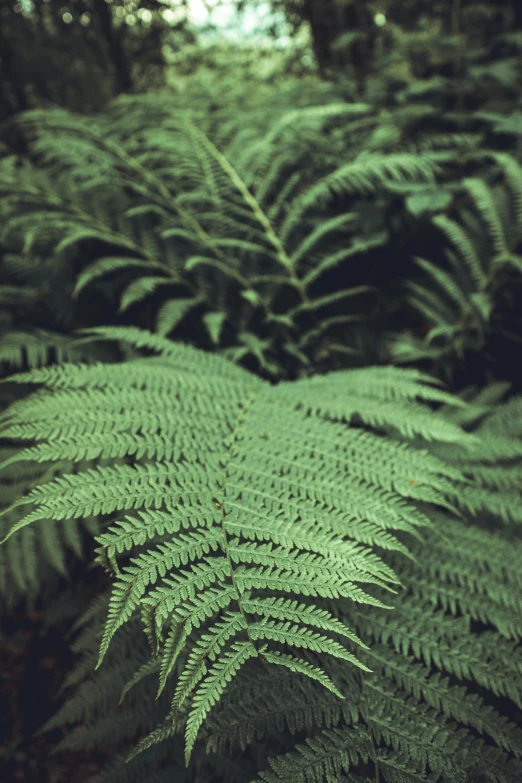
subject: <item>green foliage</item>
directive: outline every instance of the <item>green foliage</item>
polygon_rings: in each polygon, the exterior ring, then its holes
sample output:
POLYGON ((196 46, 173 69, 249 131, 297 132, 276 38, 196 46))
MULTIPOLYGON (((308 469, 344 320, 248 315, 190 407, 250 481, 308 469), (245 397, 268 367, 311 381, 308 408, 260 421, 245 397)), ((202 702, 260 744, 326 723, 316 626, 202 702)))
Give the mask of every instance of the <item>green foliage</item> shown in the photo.
MULTIPOLYGON (((64 319, 77 303, 81 310, 95 290, 105 292, 115 321, 138 323, 163 335, 188 339, 272 378, 296 378, 318 368, 359 366, 391 357, 394 362, 429 359, 451 365, 454 357, 481 348, 488 335, 497 289, 500 297, 506 284, 505 268, 521 271, 516 251, 520 238, 520 166, 511 154, 477 150, 480 134, 433 133, 434 111, 422 106, 379 111, 364 103, 347 103, 311 92, 309 98, 324 102, 288 110, 280 97, 269 105, 253 105, 241 120, 231 119, 231 108, 209 115, 204 96, 196 94, 183 110, 173 104, 173 92, 119 99, 106 115, 93 118, 87 127, 83 118, 60 110, 27 112, 18 122, 30 142, 34 163, 16 170, 12 157, 2 162, 0 208, 4 216, 3 241, 25 262, 43 257, 69 283, 55 304, 64 319), (418 246, 429 222, 446 248, 452 269, 452 283, 438 259, 422 258, 417 262, 427 274, 426 280, 408 280, 410 303, 431 326, 425 338, 394 330, 384 340, 375 334, 379 318, 386 325, 386 282, 376 286, 385 268, 398 263, 394 253, 395 233, 409 222, 418 246), (386 223, 385 212, 398 207, 401 224, 386 223), (494 192, 488 181, 497 176, 494 192)), ((291 85, 282 98, 294 97, 291 85)))
POLYGON ((390 338, 390 355, 395 362, 411 362, 429 358, 440 362, 453 354, 462 359, 466 351, 479 351, 484 348, 493 319, 498 293, 510 278, 506 273, 512 270, 522 272, 522 257, 519 253, 522 240, 522 168, 515 158, 506 154, 477 152, 474 157, 491 157, 498 165, 504 177, 505 187, 488 187, 481 178, 471 177, 462 179, 463 205, 457 220, 439 212, 431 217, 431 222, 447 242, 448 270, 423 258, 416 259, 417 264, 426 274, 425 278, 405 283, 410 292, 408 302, 430 326, 423 339, 410 332, 390 338))
POLYGON ((466 781, 516 782, 522 772, 522 733, 505 713, 509 703, 522 710, 520 540, 511 526, 520 522, 521 397, 497 406, 506 389, 502 384, 454 397, 414 369, 372 368, 320 375, 292 383, 269 384, 222 359, 137 329, 97 329, 91 339, 123 340, 157 355, 116 364, 72 365, 34 370, 10 379, 46 387, 9 407, 2 418, 2 437, 35 442, 3 465, 95 459, 98 467, 78 466, 76 473, 46 477, 13 504, 13 511, 29 505, 34 509, 14 522, 6 544, 49 518, 62 525, 99 511, 112 516, 108 528, 97 534, 97 560, 112 574, 112 593, 98 597, 77 627, 80 664, 63 685, 78 689, 45 728, 74 724, 56 750, 114 745, 122 751, 94 780, 99 783, 165 779, 255 781, 359 780, 466 781), (183 748, 189 768, 182 771, 183 748))
MULTIPOLYGON (((14 178, 6 183, 7 220, 3 237, 8 241, 14 229, 28 232, 25 250, 45 246, 59 256, 72 253, 81 241, 96 240, 112 249, 81 271, 72 296, 77 297, 94 281, 118 272, 131 281, 121 290, 120 313, 154 293, 166 291, 154 325, 163 335, 173 331, 195 309, 213 344, 224 340, 245 344, 244 353, 256 353, 240 335, 268 332, 267 349, 261 352, 261 366, 274 366, 264 354, 280 342, 286 360, 308 364, 310 354, 324 352, 331 324, 319 314, 329 306, 337 326, 343 322, 338 309, 343 299, 370 290, 360 286, 319 297, 313 290, 322 275, 348 257, 383 242, 382 234, 340 253, 336 243, 330 252, 321 249, 331 234, 334 241, 347 233, 342 221, 295 234, 307 209, 317 201, 314 188, 299 197, 299 188, 289 209, 279 198, 274 202, 275 189, 290 197, 298 184, 288 167, 297 163, 283 150, 273 157, 269 138, 263 146, 263 155, 252 169, 254 145, 241 152, 235 166, 194 123, 189 112, 165 111, 156 98, 144 102, 127 101, 115 107, 116 126, 101 122, 86 134, 84 123, 70 115, 51 113, 26 115, 25 129, 37 128, 38 140, 33 149, 55 170, 64 173, 82 201, 78 206, 62 196, 48 198, 43 190, 36 200, 30 191, 22 191, 14 178), (110 212, 105 213, 104 205, 113 205, 116 195, 121 206, 118 227, 107 225, 110 212), (127 110, 126 122, 132 127, 125 150, 119 137, 123 128, 120 107, 127 110), (306 275, 311 253, 320 253, 313 276, 306 275), (96 195, 96 208, 103 220, 89 218, 93 188, 96 195), (50 233, 49 208, 54 213, 56 233, 50 233), (165 169, 173 148, 182 153, 165 169), (141 273, 141 277, 129 278, 131 270, 141 273), (122 192, 132 192, 134 205, 122 192), (242 157, 250 167, 242 171, 242 157), (99 186, 106 190, 101 200, 99 186), (219 330, 213 326, 219 315, 219 330)), ((352 108, 344 105, 325 108, 325 116, 337 116, 352 108)), ((346 189, 365 189, 364 179, 359 186, 352 176, 343 175, 346 189)), ((417 169, 416 159, 402 160, 402 173, 417 169)), ((372 177, 385 177, 388 169, 381 166, 372 177)), ((284 123, 269 134, 272 139, 280 136, 284 123)), ((228 144, 234 155, 239 135, 228 144)), ((324 120, 317 111, 316 125, 324 120)))
MULTIPOLYGON (((86 118, 56 109, 26 113, 15 124, 27 142, 26 155, 11 155, 9 131, 0 150, 0 358, 2 370, 39 368, 8 379, 1 425, 0 596, 7 605, 51 592, 53 574, 62 576, 95 538, 97 564, 109 573, 113 590, 96 598, 76 626, 79 663, 63 685, 73 690, 45 728, 68 727, 56 750, 111 747, 112 759, 90 783, 214 782, 517 783, 522 777, 520 520, 521 397, 502 404, 505 383, 451 395, 436 382, 501 332, 519 286, 522 202, 518 114, 503 103, 519 80, 516 35, 490 38, 501 59, 471 43, 467 6, 457 34, 441 24, 409 33, 392 23, 384 32, 396 46, 363 85, 263 75, 238 81, 226 46, 187 54, 185 72, 198 60, 206 64, 195 77, 174 77, 174 90, 120 98, 103 114, 86 118), (396 363, 428 362, 431 371, 367 366, 391 359, 396 363), (487 82, 495 84, 499 101, 485 107, 487 82), (11 381, 24 391, 13 399, 11 381)), ((77 606, 70 592, 64 592, 62 605, 77 606)), ((236 62, 260 63, 243 52, 236 62)))
POLYGON ((434 503, 451 510, 459 499, 454 483, 465 475, 424 451, 389 442, 384 433, 452 443, 472 449, 476 439, 414 399, 457 405, 460 400, 426 383, 430 379, 416 371, 382 368, 337 373, 272 386, 219 358, 135 329, 99 329, 92 336, 123 341, 159 352, 159 358, 138 359, 114 365, 66 365, 36 370, 9 379, 23 383, 43 383, 47 388, 13 404, 3 416, 2 437, 38 441, 4 461, 4 468, 18 462, 75 460, 78 471, 47 480, 13 502, 3 515, 31 503, 35 509, 13 524, 7 538, 37 521, 77 519, 120 511, 136 511, 112 523, 107 532, 98 536, 98 560, 114 573, 114 585, 97 666, 101 663, 116 632, 139 611, 155 662, 159 667, 159 695, 184 652, 171 707, 172 719, 186 710, 185 749, 187 764, 202 725, 230 682, 250 658, 313 678, 342 699, 342 692, 323 670, 295 653, 327 654, 367 671, 353 652, 327 634, 335 634, 364 649, 365 643, 320 604, 333 598, 382 607, 387 605, 367 588, 373 585, 394 593, 399 580, 376 550, 408 552, 397 534, 418 532, 430 519, 419 506, 434 503), (96 469, 84 469, 82 459, 101 460, 96 469), (394 461, 384 459, 387 448, 394 452, 394 461))
MULTIPOLYGON (((67 554, 71 553, 77 558, 83 559, 85 544, 85 531, 91 536, 100 533, 100 526, 96 517, 89 517, 82 521, 70 520, 63 524, 58 524, 51 519, 44 520, 39 528, 25 528, 18 537, 9 540, 0 552, 0 597, 4 606, 13 606, 22 596, 32 602, 39 595, 43 584, 47 587, 47 582, 51 582, 49 570, 66 577, 69 571, 67 554)), ((2 499, 1 507, 5 515, 1 520, 1 535, 6 536, 10 528, 19 521, 20 515, 16 510, 6 511, 14 501, 37 484, 60 474, 61 469, 75 467, 71 462, 63 461, 57 466, 47 462, 40 466, 17 466, 3 472, 1 481, 2 499)), ((7 462, 18 454, 18 449, 3 447, 0 451, 2 462, 7 462)))
MULTIPOLYGON (((75 561, 85 558, 86 550, 90 553, 92 538, 103 529, 103 521, 96 515, 80 520, 71 520, 59 524, 49 518, 39 527, 22 529, 20 535, 9 539, 4 547, 0 548, 0 603, 3 608, 13 608, 22 598, 32 605, 39 598, 52 596, 59 577, 69 577, 75 561)), ((11 505, 40 482, 60 475, 63 470, 76 471, 76 462, 65 459, 56 464, 44 460, 39 464, 19 464, 20 445, 2 439, 0 447, 0 461, 4 468, 0 476, 0 508, 2 512, 0 519, 0 536, 5 537, 11 527, 19 521, 21 510, 11 505)), ((42 335, 27 332, 18 334, 11 332, 2 339, 2 357, 13 366, 38 366, 49 362, 48 351, 53 348, 57 362, 82 360, 88 362, 115 357, 114 353, 91 344, 75 346, 60 335, 42 335)), ((22 401, 31 390, 31 386, 15 387, 4 386, 0 391, 1 408, 5 409, 16 401, 22 401)), ((90 467, 89 461, 83 461, 82 466, 90 467)))

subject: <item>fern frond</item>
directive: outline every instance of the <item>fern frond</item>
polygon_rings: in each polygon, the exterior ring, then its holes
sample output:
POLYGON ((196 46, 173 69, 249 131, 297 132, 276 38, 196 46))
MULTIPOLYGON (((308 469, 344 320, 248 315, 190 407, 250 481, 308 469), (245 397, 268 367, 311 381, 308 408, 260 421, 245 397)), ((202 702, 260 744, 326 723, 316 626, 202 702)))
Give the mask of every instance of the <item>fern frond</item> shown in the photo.
POLYGON ((103 465, 53 479, 12 503, 11 509, 31 503, 36 508, 13 525, 7 537, 40 519, 77 519, 86 515, 131 510, 140 514, 117 521, 99 539, 99 561, 113 564, 114 583, 98 666, 118 629, 132 621, 139 609, 155 656, 161 659, 160 693, 185 648, 189 654, 179 675, 176 708, 189 704, 185 751, 188 759, 201 726, 229 683, 248 660, 270 654, 270 664, 282 665, 328 685, 326 675, 297 656, 279 657, 277 644, 336 658, 364 668, 353 653, 326 633, 335 633, 360 646, 363 642, 321 608, 321 599, 341 598, 382 608, 385 604, 366 590, 365 585, 391 589, 397 578, 372 547, 403 547, 393 534, 427 526, 430 519, 415 506, 419 500, 444 506, 456 504, 444 464, 422 450, 414 450, 416 470, 423 475, 419 485, 398 479, 401 471, 410 472, 408 448, 395 448, 396 479, 390 481, 380 449, 384 437, 345 426, 356 413, 371 426, 382 426, 467 445, 471 437, 412 399, 463 404, 444 391, 427 386, 429 375, 390 368, 341 373, 272 386, 219 358, 134 328, 92 329, 93 338, 120 339, 161 353, 158 358, 134 359, 121 364, 43 368, 13 377, 9 381, 43 383, 48 387, 13 405, 3 416, 4 434, 43 442, 27 449, 21 458, 58 460, 74 451, 105 459, 136 454, 138 439, 152 425, 147 447, 132 464, 103 465), (274 600, 281 592, 309 597, 306 604, 274 600), (174 449, 166 461, 162 438, 170 439, 174 449), (351 471, 359 462, 365 478, 351 471), (117 555, 126 555, 126 565, 116 563, 117 555), (134 553, 135 545, 146 545, 144 553, 134 553))
POLYGON ((346 773, 361 760, 366 763, 374 753, 368 736, 360 729, 356 727, 349 730, 332 729, 323 731, 320 735, 307 739, 306 744, 297 746, 295 751, 277 759, 268 759, 272 770, 261 773, 253 783, 282 783, 288 781, 295 783, 323 783, 324 779, 345 780, 349 783, 358 779, 346 773))
POLYGON ((507 250, 504 230, 489 188, 480 178, 474 177, 464 179, 462 184, 473 200, 474 204, 482 219, 487 229, 494 254, 497 257, 503 255, 507 250))
POLYGON ((153 263, 149 260, 137 258, 120 256, 105 256, 98 259, 83 270, 81 274, 77 278, 75 287, 72 293, 73 298, 77 297, 82 290, 94 280, 110 272, 125 270, 131 268, 140 268, 149 270, 156 267, 163 270, 168 273, 170 272, 169 268, 164 265, 157 263, 153 263))
POLYGON ((481 261, 474 246, 465 230, 456 222, 443 215, 437 215, 432 218, 432 223, 440 229, 453 245, 467 265, 469 269, 470 275, 473 281, 478 288, 483 287, 488 277, 482 267, 481 261))
POLYGON ((350 194, 367 195, 374 193, 377 187, 387 180, 396 181, 406 181, 413 178, 429 182, 433 181, 435 172, 439 169, 436 154, 422 156, 399 153, 387 155, 372 154, 362 155, 353 162, 341 167, 318 183, 303 195, 303 204, 307 207, 317 204, 322 204, 329 200, 333 195, 350 194))
POLYGON ((183 298, 169 299, 163 303, 157 313, 155 329, 157 333, 162 336, 166 336, 175 329, 175 328, 191 310, 201 304, 202 300, 198 297, 181 297, 183 298))

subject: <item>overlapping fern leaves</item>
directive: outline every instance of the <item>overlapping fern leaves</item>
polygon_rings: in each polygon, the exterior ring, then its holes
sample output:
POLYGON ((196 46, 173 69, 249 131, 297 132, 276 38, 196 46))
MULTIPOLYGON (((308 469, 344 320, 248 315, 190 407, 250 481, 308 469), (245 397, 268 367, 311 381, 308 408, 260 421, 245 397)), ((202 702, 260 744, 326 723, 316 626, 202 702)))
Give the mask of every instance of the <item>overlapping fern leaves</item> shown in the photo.
MULTIPOLYGON (((171 509, 165 485, 159 505, 116 520, 98 539, 100 560, 114 573, 113 596, 100 596, 78 627, 83 629, 75 646, 83 659, 63 687, 80 686, 46 728, 73 724, 56 750, 114 745, 121 750, 92 783, 131 783, 182 778, 183 737, 196 697, 179 706, 179 693, 198 656, 211 649, 213 633, 220 633, 223 609, 199 624, 193 596, 161 612, 188 573, 191 560, 175 566, 173 543, 181 553, 191 536, 231 526, 245 552, 266 558, 267 548, 285 563, 288 583, 273 590, 261 576, 274 575, 276 566, 231 557, 236 576, 257 573, 262 589, 243 593, 237 603, 254 629, 260 623, 271 633, 270 648, 277 657, 238 669, 199 730, 208 754, 192 755, 188 780, 278 783, 335 780, 434 783, 517 783, 522 773, 522 735, 516 716, 522 705, 520 538, 515 527, 520 519, 521 398, 497 405, 507 388, 498 383, 480 392, 464 392, 465 406, 450 398, 437 414, 424 410, 424 425, 401 424, 403 401, 419 394, 442 403, 445 397, 423 383, 420 375, 385 369, 343 373, 272 387, 223 362, 141 333, 111 332, 144 347, 166 348, 159 357, 134 363, 128 390, 140 403, 140 411, 151 411, 157 439, 170 425, 166 406, 142 406, 168 391, 168 373, 179 374, 175 408, 192 440, 196 392, 206 413, 199 418, 198 443, 210 443, 200 424, 226 419, 235 406, 230 389, 243 390, 239 400, 273 394, 285 417, 271 432, 267 417, 254 427, 257 398, 246 413, 240 401, 232 417, 241 422, 233 445, 229 435, 219 436, 223 451, 250 473, 242 491, 241 529, 232 508, 233 476, 211 488, 213 454, 201 465, 198 446, 188 481, 201 479, 191 516, 188 502, 171 509), (310 571, 305 594, 287 557, 294 550, 300 569, 321 569, 328 557, 323 542, 335 527, 337 563, 352 546, 344 578, 358 571, 365 594, 394 608, 389 610, 341 595, 313 595, 322 578, 310 571), (295 413, 315 431, 313 450, 321 465, 309 474, 291 447, 289 424, 295 413), (314 646, 302 646, 311 631, 339 641, 366 669, 314 646), (131 599, 122 625, 111 641, 103 666, 92 674, 122 595, 131 599), (226 414, 209 405, 212 384, 195 385, 194 375, 227 385, 226 414), (183 641, 175 661, 167 627, 185 621, 193 624, 183 641), (458 519, 442 505, 448 500, 475 522, 458 519), (255 503, 247 502, 266 479, 272 484, 255 503), (288 634, 285 646, 274 642, 274 624, 288 634), (324 687, 325 679, 306 676, 319 668, 335 688, 324 687), (419 527, 415 516, 424 513, 432 525, 419 527), (138 740, 131 763, 124 764, 125 755, 138 740), (453 429, 433 431, 443 421, 453 429), (423 542, 411 537, 410 531, 422 533, 423 542), (356 542, 365 548, 356 561, 356 542), (161 371, 160 390, 152 380, 161 371), (315 552, 314 566, 303 560, 315 552), (461 445, 474 437, 474 448, 461 445)), ((46 379, 56 390, 37 394, 25 418, 42 429, 58 426, 57 414, 43 408, 55 395, 66 420, 60 435, 65 448, 75 425, 73 407, 82 395, 95 394, 99 411, 102 397, 124 379, 126 364, 90 372, 67 366, 46 379)), ((116 418, 110 432, 135 430, 147 420, 127 404, 116 418)), ((104 502, 129 506, 134 485, 118 476, 104 502)), ((151 469, 141 487, 158 497, 157 479, 151 469)), ((42 486, 36 509, 54 501, 42 486)), ((310 448, 312 431, 306 428, 296 437, 310 448)), ((213 603, 216 585, 197 593, 213 603)), ((215 662, 210 651, 203 677, 208 677, 215 662)), ((182 455, 175 476, 187 479, 182 455)), ((79 485, 70 500, 75 509, 82 496, 79 485)), ((106 454, 112 448, 110 436, 103 441, 106 454)), ((200 559, 210 565, 220 555, 200 559)), ((38 449, 50 450, 44 437, 38 449)), ((24 415, 20 406, 12 421, 24 415)))
MULTIPOLYGON (((32 603, 56 585, 58 576, 69 576, 74 560, 85 556, 86 545, 102 528, 98 517, 89 517, 83 520, 70 520, 64 524, 47 519, 38 527, 24 528, 18 536, 9 539, 4 547, 0 548, 0 605, 12 608, 22 599, 32 603)), ((103 346, 88 344, 76 345, 63 335, 47 332, 12 331, 0 338, 0 360, 5 363, 2 367, 32 367, 46 365, 52 349, 56 361, 92 361, 116 357, 108 345, 103 346)), ((17 464, 16 457, 20 449, 15 443, 3 440, 0 446, 0 463, 14 460, 0 475, 0 508, 5 512, 0 519, 0 537, 4 537, 12 526, 20 519, 20 507, 6 511, 16 499, 41 482, 59 475, 62 470, 76 470, 75 463, 64 459, 57 464, 43 461, 39 464, 17 464)), ((31 386, 17 387, 0 387, 0 407, 4 410, 16 399, 21 400, 32 390, 31 386)), ((88 467, 89 463, 84 462, 82 467, 88 467)))
MULTIPOLYGON (((22 590, 36 590, 37 536, 56 570, 64 571, 64 549, 78 550, 81 520, 110 515, 109 527, 96 533, 99 559, 115 580, 112 595, 92 608, 95 623, 78 644, 86 657, 70 684, 104 661, 50 725, 81 722, 62 747, 101 745, 109 739, 136 757, 123 770, 115 760, 96 783, 168 780, 357 781, 473 783, 515 783, 522 777, 520 732, 510 719, 521 706, 519 538, 511 527, 520 522, 520 403, 516 399, 492 413, 498 390, 488 390, 465 404, 433 387, 421 373, 384 368, 335 373, 273 387, 223 360, 164 340, 192 317, 207 329, 207 343, 237 362, 251 356, 268 377, 293 377, 340 352, 354 353, 347 332, 357 313, 351 306, 367 287, 322 288, 330 272, 387 241, 386 231, 361 229, 356 199, 402 191, 409 214, 430 221, 449 247, 450 274, 428 259, 419 262, 431 281, 413 283, 411 303, 432 326, 424 341, 396 343, 396 361, 440 357, 482 345, 506 270, 520 271, 521 169, 511 156, 490 153, 503 178, 500 189, 473 175, 444 188, 436 181, 452 147, 466 150, 468 163, 482 161, 473 137, 401 147, 400 116, 391 116, 384 137, 365 104, 311 107, 257 129, 209 121, 203 112, 174 110, 150 96, 123 100, 88 128, 64 112, 33 113, 24 120, 38 167, 17 178, 8 161, 1 181, 5 241, 23 238, 17 257, 27 265, 31 254, 54 255, 76 270, 76 297, 92 284, 118 294, 121 313, 152 298, 161 299, 154 317, 156 335, 132 330, 94 331, 95 338, 120 339, 160 355, 121 364, 47 368, 18 380, 48 387, 1 415, 2 437, 37 445, 3 450, 6 495, 3 512, 4 555, 22 590), (317 147, 317 129, 326 116, 339 117, 351 132, 371 137, 345 162, 317 147), (332 202, 348 199, 339 213, 323 214, 332 202), (455 520, 452 512, 474 517, 474 527, 455 520), (108 704, 123 691, 125 699, 115 714, 108 704), (205 742, 209 756, 192 752, 196 742, 205 742), (449 405, 435 414, 424 403, 449 405), (19 496, 34 477, 29 496, 19 496)), ((53 341, 50 332, 28 343, 15 335, 4 347, 13 363, 41 364, 53 341)))
MULTIPOLYGON (((39 527, 25 528, 18 536, 8 540, 0 552, 0 600, 3 606, 13 606, 23 597, 31 603, 53 582, 51 571, 64 576, 69 574, 68 554, 72 554, 77 558, 83 558, 85 549, 85 532, 92 536, 100 532, 100 526, 96 517, 89 517, 84 520, 68 520, 65 524, 49 519, 43 521, 39 527)), ((50 463, 42 465, 14 466, 2 473, 0 484, 2 498, 1 507, 4 511, 19 497, 39 483, 60 474, 61 469, 74 469, 74 464, 63 461, 58 466, 50 463)), ((0 520, 0 534, 4 537, 20 517, 19 509, 13 509, 0 520)), ((16 455, 18 448, 2 447, 0 451, 0 459, 4 462, 16 455)))
POLYGON ((366 644, 322 605, 332 599, 384 607, 386 603, 371 592, 374 587, 393 594, 400 582, 379 551, 408 553, 401 536, 429 525, 426 507, 433 503, 453 510, 457 500, 455 482, 467 482, 462 472, 427 452, 389 441, 384 435, 456 443, 472 449, 476 439, 417 400, 458 405, 459 399, 425 383, 430 379, 415 371, 381 368, 344 372, 272 386, 223 360, 137 329, 95 329, 94 337, 124 340, 159 352, 159 358, 138 359, 114 365, 66 365, 36 370, 14 377, 22 382, 42 383, 48 388, 12 405, 2 417, 4 437, 38 441, 9 459, 4 466, 23 460, 37 461, 98 459, 99 466, 41 484, 11 505, 14 510, 31 503, 35 508, 13 525, 9 536, 42 519, 64 520, 125 511, 99 538, 99 558, 115 576, 98 666, 117 631, 139 612, 155 664, 159 666, 159 694, 183 658, 171 706, 171 717, 184 716, 187 762, 206 718, 243 665, 251 659, 263 667, 281 666, 313 679, 342 699, 342 692, 321 666, 310 662, 305 654, 329 655, 366 671, 356 652, 366 644), (129 464, 110 464, 126 457, 129 464))
POLYGON ((416 263, 425 274, 423 278, 406 282, 409 303, 429 326, 423 339, 410 332, 388 338, 391 345, 391 358, 398 363, 430 359, 446 363, 450 369, 453 356, 462 359, 467 352, 482 350, 490 333, 495 330, 495 311, 501 294, 510 279, 518 279, 522 266, 522 168, 514 157, 504 153, 479 151, 470 156, 475 159, 492 159, 501 173, 503 184, 489 187, 480 177, 466 177, 462 180, 460 199, 464 202, 459 215, 451 216, 436 208, 430 220, 444 241, 448 263, 446 268, 425 258, 417 258, 416 263))
MULTIPOLYGON (((197 342, 270 377, 298 378, 312 368, 366 363, 372 308, 376 307, 372 270, 360 271, 366 257, 385 259, 390 238, 383 216, 389 196, 404 191, 406 210, 423 232, 428 215, 448 251, 451 273, 430 257, 417 260, 430 281, 409 281, 410 303, 432 327, 424 340, 406 333, 390 336, 393 362, 427 358, 445 359, 482 343, 507 267, 520 271, 516 253, 520 208, 520 166, 510 154, 479 151, 480 134, 420 133, 422 122, 433 123, 433 111, 422 105, 375 112, 366 104, 335 102, 291 110, 251 108, 248 124, 218 112, 217 119, 196 102, 180 110, 172 93, 118 99, 107 114, 92 119, 87 129, 82 118, 61 110, 28 112, 19 121, 31 143, 32 166, 24 165, 21 178, 8 159, 1 162, 0 191, 4 242, 20 242, 22 253, 40 253, 67 268, 76 281, 67 295, 77 299, 96 285, 120 302, 118 313, 167 336, 197 335, 197 342), (481 179, 486 161, 500 168, 505 183, 493 193, 481 179), (379 195, 382 201, 370 205, 367 226, 361 212, 363 202, 379 195), (463 211, 457 206, 462 195, 471 203, 463 211), (380 137, 390 127, 392 143, 380 137), (465 167, 461 184, 454 177, 465 167)), ((383 354, 374 346, 372 361, 383 354)))
POLYGON ((107 278, 117 283, 121 314, 153 295, 161 297, 153 325, 159 334, 171 334, 191 313, 206 329, 209 346, 216 345, 237 361, 248 356, 269 375, 281 376, 287 364, 302 368, 334 354, 354 354, 358 349, 344 338, 357 319, 352 309, 353 298, 371 292, 371 287, 349 284, 333 291, 321 286, 326 274, 386 243, 387 232, 376 228, 363 237, 353 224, 357 214, 347 211, 316 223, 316 214, 335 195, 343 194, 352 200, 373 194, 386 181, 432 182, 446 155, 438 152, 365 151, 362 142, 341 166, 327 157, 318 141, 321 124, 336 118, 349 118, 347 132, 363 122, 375 126, 378 121, 364 104, 337 104, 310 107, 284 115, 260 137, 245 141, 243 127, 209 129, 196 110, 168 109, 154 97, 125 100, 115 105, 113 116, 97 118, 87 129, 82 119, 62 111, 29 112, 21 120, 37 162, 53 175, 47 185, 20 186, 13 177, 4 179, 5 238, 24 233, 26 250, 43 244, 56 256, 77 257, 82 243, 98 241, 97 258, 81 268, 73 295, 78 296, 90 284, 107 278), (314 132, 300 139, 298 130, 311 120, 314 132), (295 120, 298 128, 287 135, 295 120))
POLYGON ((471 483, 461 485, 458 506, 475 517, 473 525, 452 519, 438 509, 430 515, 435 524, 426 534, 427 542, 413 545, 414 561, 392 554, 390 559, 406 589, 393 599, 394 612, 343 606, 336 616, 353 624, 364 639, 368 633, 375 642, 360 655, 372 672, 362 674, 364 686, 361 692, 350 682, 351 706, 339 705, 329 698, 296 692, 294 698, 281 682, 267 695, 258 679, 247 688, 242 703, 232 691, 209 727, 209 748, 223 752, 234 746, 246 747, 285 727, 293 733, 313 725, 320 727, 306 743, 271 763, 271 771, 262 772, 256 780, 272 783, 276 781, 324 781, 330 773, 342 778, 370 757, 373 763, 371 780, 380 773, 386 781, 517 781, 522 773, 522 733, 520 729, 522 648, 520 559, 522 552, 518 531, 505 526, 521 521, 520 478, 521 455, 520 396, 499 407, 494 406, 506 390, 504 384, 495 384, 479 393, 464 394, 474 404, 469 408, 447 408, 440 412, 480 438, 482 444, 471 453, 451 444, 429 443, 429 451, 462 470, 471 483), (356 725, 361 729, 358 739, 348 727, 356 725))

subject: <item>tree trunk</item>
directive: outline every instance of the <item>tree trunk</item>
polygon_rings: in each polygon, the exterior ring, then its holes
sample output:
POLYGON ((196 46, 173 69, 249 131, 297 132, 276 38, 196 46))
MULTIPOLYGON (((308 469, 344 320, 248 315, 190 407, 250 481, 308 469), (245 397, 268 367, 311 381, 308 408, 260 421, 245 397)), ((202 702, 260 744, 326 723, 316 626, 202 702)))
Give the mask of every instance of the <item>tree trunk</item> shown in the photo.
POLYGON ((123 24, 119 30, 114 26, 110 7, 105 0, 92 0, 93 9, 96 15, 100 32, 106 42, 107 50, 107 56, 114 68, 115 84, 116 93, 127 92, 132 91, 133 85, 130 67, 124 51, 122 31, 124 28, 123 24))
POLYGON ((351 65, 355 69, 358 81, 363 82, 370 69, 375 35, 375 31, 371 13, 363 0, 303 0, 303 16, 310 24, 312 35, 314 52, 322 75, 351 65), (359 34, 349 46, 338 49, 332 45, 342 34, 351 32, 359 34))
POLYGON ((1 90, 0 97, 1 104, 0 111, 7 116, 29 108, 28 102, 23 83, 20 81, 18 72, 15 64, 15 52, 9 41, 9 34, 2 36, 2 26, 0 26, 0 86, 1 90))

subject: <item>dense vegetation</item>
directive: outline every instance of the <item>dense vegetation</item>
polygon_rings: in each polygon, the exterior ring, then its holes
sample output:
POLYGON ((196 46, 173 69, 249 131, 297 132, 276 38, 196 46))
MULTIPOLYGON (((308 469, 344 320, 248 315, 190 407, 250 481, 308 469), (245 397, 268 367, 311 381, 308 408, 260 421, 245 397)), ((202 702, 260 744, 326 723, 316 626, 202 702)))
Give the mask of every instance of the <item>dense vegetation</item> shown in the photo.
MULTIPOLYGON (((93 0, 58 7, 53 0, 3 12, 10 48, 3 47, 0 143, 0 459, 0 595, 7 626, 33 616, 67 645, 52 712, 37 729, 63 765, 40 781, 89 779, 91 783, 256 782, 516 783, 522 779, 522 541, 522 383, 517 358, 522 335, 519 306, 522 275, 522 18, 514 3, 407 4, 274 2, 273 37, 287 36, 285 47, 202 38, 175 4, 177 23, 168 27, 160 4, 103 4, 93 0), (52 42, 48 69, 18 73, 30 32, 33 60, 52 42), (88 777, 74 766, 74 752, 96 761, 88 777), (63 79, 59 65, 64 57, 78 66, 63 79)), ((14 776, 17 747, 31 753, 33 737, 6 732, 5 777, 14 776)))

